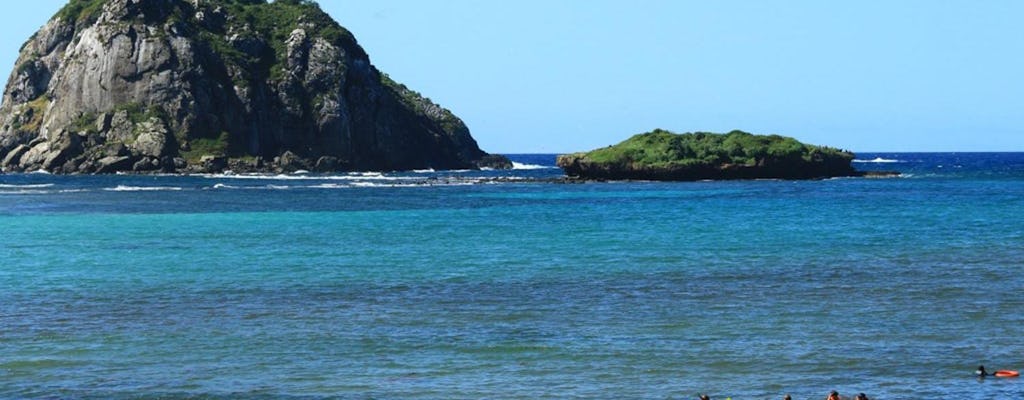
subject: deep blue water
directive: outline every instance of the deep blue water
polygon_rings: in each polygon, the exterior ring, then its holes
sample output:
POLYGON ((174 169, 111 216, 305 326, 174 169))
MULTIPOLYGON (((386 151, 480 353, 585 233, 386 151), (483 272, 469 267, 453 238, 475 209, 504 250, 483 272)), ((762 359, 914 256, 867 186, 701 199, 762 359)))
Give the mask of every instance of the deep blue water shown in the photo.
POLYGON ((703 391, 718 399, 822 398, 833 388, 848 396, 863 391, 874 399, 995 399, 1024 397, 1024 380, 973 378, 975 367, 1024 369, 1024 277, 1024 153, 886 154, 860 154, 857 168, 903 171, 901 178, 673 183, 629 182, 573 184, 538 183, 530 179, 559 177, 552 155, 513 155, 519 169, 511 171, 427 171, 387 174, 252 176, 100 176, 0 175, 0 398, 235 398, 472 399, 609 398, 691 399, 703 391))

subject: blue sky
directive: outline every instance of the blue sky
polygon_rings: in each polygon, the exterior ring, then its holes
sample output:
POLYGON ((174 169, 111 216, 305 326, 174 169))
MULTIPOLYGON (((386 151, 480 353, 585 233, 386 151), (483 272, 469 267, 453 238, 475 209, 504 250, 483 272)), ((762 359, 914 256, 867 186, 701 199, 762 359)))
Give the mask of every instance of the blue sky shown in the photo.
MULTIPOLYGON (((451 0, 322 0, 321 6, 355 34, 378 68, 462 116, 484 150, 502 153, 550 153, 586 150, 616 143, 636 133, 661 128, 677 131, 728 131, 734 129, 791 136, 803 141, 861 151, 1024 151, 1024 1, 848 1, 525 0, 509 1, 451 0)), ((8 76, 20 45, 65 3, 59 0, 6 3, 0 19, 0 76, 8 76)))

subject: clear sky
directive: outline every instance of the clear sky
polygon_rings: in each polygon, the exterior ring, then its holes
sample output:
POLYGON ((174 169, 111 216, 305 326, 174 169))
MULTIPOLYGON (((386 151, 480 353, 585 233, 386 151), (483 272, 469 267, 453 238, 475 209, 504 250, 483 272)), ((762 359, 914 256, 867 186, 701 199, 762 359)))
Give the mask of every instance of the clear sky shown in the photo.
MULTIPOLYGON (((861 151, 1024 151, 1024 0, 961 1, 842 1, 537 0, 321 0, 321 6, 355 34, 378 68, 462 116, 484 150, 501 153, 542 153, 587 150, 619 142, 633 134, 659 128, 681 132, 745 130, 755 133, 778 133, 807 142, 861 151)), ((65 3, 61 0, 7 1, 0 19, 0 76, 7 77, 21 44, 65 3)))

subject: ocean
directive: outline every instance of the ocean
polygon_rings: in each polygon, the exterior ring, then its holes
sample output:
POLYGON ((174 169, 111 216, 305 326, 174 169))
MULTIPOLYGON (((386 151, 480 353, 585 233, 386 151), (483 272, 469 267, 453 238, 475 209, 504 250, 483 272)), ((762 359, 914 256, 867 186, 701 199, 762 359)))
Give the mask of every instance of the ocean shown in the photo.
POLYGON ((414 171, 403 173, 166 176, 55 176, 44 174, 0 175, 0 398, 38 399, 693 399, 706 392, 714 399, 822 399, 833 389, 849 398, 862 391, 873 399, 1024 399, 1024 380, 974 377, 974 369, 1024 369, 1024 153, 864 153, 855 164, 862 170, 900 170, 902 177, 881 179, 850 178, 810 181, 651 182, 555 183, 554 155, 512 155, 518 169, 507 171, 414 171))

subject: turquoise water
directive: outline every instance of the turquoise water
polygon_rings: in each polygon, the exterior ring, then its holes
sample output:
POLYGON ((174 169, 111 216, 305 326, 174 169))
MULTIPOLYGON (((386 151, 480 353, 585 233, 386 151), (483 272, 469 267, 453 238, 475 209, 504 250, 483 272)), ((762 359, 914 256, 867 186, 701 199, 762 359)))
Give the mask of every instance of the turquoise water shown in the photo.
POLYGON ((327 398, 380 399, 695 398, 698 392, 737 399, 822 398, 833 388, 848 396, 863 391, 874 399, 991 399, 1024 397, 1024 380, 973 378, 978 363, 993 369, 1024 369, 1021 262, 1024 258, 1024 154, 863 154, 859 168, 902 170, 902 178, 730 182, 553 184, 522 180, 558 176, 548 156, 517 156, 521 170, 257 177, 58 177, 46 175, 0 176, 0 398, 327 398))

